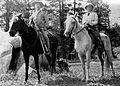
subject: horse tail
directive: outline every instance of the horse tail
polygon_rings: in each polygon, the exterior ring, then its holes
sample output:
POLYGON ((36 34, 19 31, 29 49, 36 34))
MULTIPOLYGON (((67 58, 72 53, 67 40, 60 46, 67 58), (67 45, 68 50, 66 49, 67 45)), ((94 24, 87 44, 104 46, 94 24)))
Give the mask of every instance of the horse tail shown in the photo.
POLYGON ((8 71, 15 72, 16 72, 17 67, 17 63, 20 56, 21 48, 20 47, 18 48, 14 48, 13 46, 12 53, 10 64, 8 70, 8 71))

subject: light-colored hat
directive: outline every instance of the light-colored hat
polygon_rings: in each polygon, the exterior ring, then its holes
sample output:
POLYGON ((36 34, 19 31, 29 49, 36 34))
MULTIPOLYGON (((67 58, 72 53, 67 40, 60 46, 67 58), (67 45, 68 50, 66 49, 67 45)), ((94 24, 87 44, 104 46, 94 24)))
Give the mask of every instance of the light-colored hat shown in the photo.
POLYGON ((88 3, 85 5, 85 9, 87 9, 88 6, 92 6, 94 9, 94 5, 92 3, 88 3))
POLYGON ((32 6, 35 6, 35 4, 39 4, 42 8, 44 5, 42 2, 36 1, 32 3, 32 6))

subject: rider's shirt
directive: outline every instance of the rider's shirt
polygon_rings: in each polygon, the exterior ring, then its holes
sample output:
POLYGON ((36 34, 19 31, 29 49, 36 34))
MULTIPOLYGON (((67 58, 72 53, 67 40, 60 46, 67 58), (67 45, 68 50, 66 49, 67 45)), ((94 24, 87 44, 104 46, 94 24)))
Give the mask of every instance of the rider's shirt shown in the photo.
POLYGON ((36 20, 38 12, 39 12, 41 11, 36 11, 31 15, 30 19, 30 23, 32 20, 35 24, 36 22, 36 20))
POLYGON ((38 26, 40 27, 38 28, 44 28, 49 26, 49 22, 47 14, 47 12, 43 11, 41 11, 41 12, 37 14, 37 20, 36 18, 37 22, 36 20, 38 26))
POLYGON ((37 25, 39 29, 45 28, 45 27, 49 26, 49 21, 47 16, 47 12, 39 10, 39 11, 34 12, 31 16, 30 19, 30 24, 32 20, 36 25, 37 25))
POLYGON ((85 24, 86 23, 91 25, 92 26, 97 24, 98 22, 98 17, 97 13, 93 12, 88 12, 83 15, 82 24, 85 24))

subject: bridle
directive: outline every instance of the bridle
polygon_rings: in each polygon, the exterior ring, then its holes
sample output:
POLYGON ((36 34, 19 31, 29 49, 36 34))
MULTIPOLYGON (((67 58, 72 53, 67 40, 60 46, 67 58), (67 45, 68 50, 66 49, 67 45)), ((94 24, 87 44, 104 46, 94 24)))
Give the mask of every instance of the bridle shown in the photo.
POLYGON ((73 36, 78 34, 79 33, 83 30, 85 29, 83 28, 81 29, 75 33, 73 33, 74 29, 78 27, 77 23, 77 19, 76 21, 75 17, 71 17, 75 20, 75 24, 71 31, 71 33, 73 36))

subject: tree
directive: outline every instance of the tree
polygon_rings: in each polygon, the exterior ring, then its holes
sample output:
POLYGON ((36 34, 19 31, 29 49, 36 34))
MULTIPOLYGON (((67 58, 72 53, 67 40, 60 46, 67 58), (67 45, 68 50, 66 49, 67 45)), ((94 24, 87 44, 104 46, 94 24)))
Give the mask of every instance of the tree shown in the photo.
POLYGON ((88 0, 88 2, 93 3, 91 4, 95 5, 95 11, 98 15, 98 22, 99 20, 98 24, 99 28, 100 31, 104 29, 109 29, 110 27, 109 15, 111 10, 109 9, 109 5, 108 4, 103 2, 103 0, 88 0))
MULTIPOLYGON (((26 2, 26 0, 21 0, 21 1, 20 0, 1 0, 0 3, 2 3, 1 5, 1 8, 0 11, 2 13, 2 15, 0 15, 0 18, 3 19, 7 22, 5 24, 6 25, 6 28, 5 31, 8 31, 9 30, 9 22, 11 18, 13 13, 16 12, 18 13, 21 12, 26 5, 26 3, 23 3, 26 2), (3 2, 3 3, 2 3, 3 2)), ((28 0, 27 0, 28 1, 28 0)))

